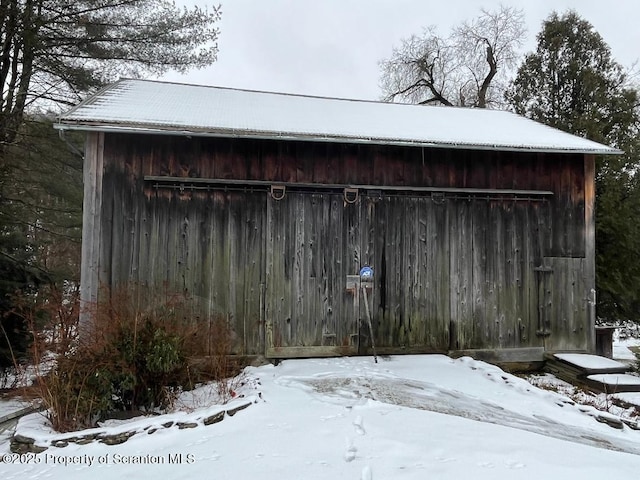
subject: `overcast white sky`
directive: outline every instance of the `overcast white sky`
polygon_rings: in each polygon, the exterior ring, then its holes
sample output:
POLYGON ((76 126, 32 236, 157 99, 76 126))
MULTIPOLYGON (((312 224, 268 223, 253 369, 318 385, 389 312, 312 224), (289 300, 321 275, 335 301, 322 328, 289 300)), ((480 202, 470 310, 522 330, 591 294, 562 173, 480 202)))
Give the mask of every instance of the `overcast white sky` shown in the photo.
POLYGON ((481 8, 496 9, 500 3, 520 8, 524 11, 528 26, 527 45, 523 52, 535 50, 535 38, 544 19, 554 10, 560 13, 572 8, 592 24, 610 46, 614 56, 623 66, 629 67, 640 58, 640 0, 508 0, 501 2, 494 0, 258 0, 175 0, 179 4, 196 4, 202 6, 222 3, 222 19, 220 23, 219 60, 207 70, 196 70, 186 75, 168 74, 163 79, 179 82, 325 96, 376 100, 380 98, 378 61, 390 56, 393 47, 399 45, 401 39, 422 31, 423 27, 435 25, 443 36, 448 34, 452 26, 478 15, 481 8))

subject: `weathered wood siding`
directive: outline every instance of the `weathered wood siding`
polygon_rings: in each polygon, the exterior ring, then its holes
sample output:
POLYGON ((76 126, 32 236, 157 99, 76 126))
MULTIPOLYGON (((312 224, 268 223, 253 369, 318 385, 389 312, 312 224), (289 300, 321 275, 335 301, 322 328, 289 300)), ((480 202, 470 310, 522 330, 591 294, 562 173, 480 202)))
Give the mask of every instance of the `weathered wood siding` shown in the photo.
POLYGON ((365 264, 375 268, 373 288, 367 291, 376 345, 381 352, 415 352, 544 346, 561 349, 587 349, 590 341, 587 295, 593 287, 585 254, 591 234, 586 230, 592 210, 585 198, 585 162, 582 155, 545 154, 235 139, 192 138, 165 136, 105 134, 99 264, 102 282, 109 286, 132 282, 189 292, 195 299, 202 317, 225 317, 234 330, 237 353, 302 356, 368 352, 371 344, 362 289, 353 288, 353 278, 365 264), (313 183, 535 190, 554 191, 551 199, 462 195, 435 195, 406 192, 363 194, 353 204, 345 201, 340 191, 289 191, 281 201, 251 187, 215 188, 197 190, 157 187, 144 176, 313 183))
POLYGON ((102 203, 104 164, 103 160, 104 146, 104 133, 93 132, 87 135, 85 143, 85 154, 83 164, 83 230, 81 252, 81 284, 80 299, 81 303, 79 329, 82 335, 90 334, 94 326, 91 316, 91 312, 98 299, 97 295, 101 282, 101 272, 100 259, 102 203))

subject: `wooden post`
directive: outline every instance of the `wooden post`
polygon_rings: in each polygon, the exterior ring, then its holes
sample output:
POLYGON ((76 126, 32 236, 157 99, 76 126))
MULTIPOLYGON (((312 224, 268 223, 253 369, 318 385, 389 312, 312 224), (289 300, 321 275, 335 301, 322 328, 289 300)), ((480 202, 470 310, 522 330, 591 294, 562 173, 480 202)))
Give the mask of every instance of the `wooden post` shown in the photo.
POLYGON ((596 308, 595 263, 595 159, 594 155, 585 155, 585 260, 584 268, 585 290, 587 305, 587 350, 595 354, 596 346, 595 330, 596 308))
POLYGON ((92 333, 95 307, 96 306, 100 279, 99 271, 101 210, 102 206, 103 149, 104 145, 104 132, 89 132, 86 137, 83 170, 84 195, 83 200, 83 221, 81 261, 79 335, 85 338, 92 333))

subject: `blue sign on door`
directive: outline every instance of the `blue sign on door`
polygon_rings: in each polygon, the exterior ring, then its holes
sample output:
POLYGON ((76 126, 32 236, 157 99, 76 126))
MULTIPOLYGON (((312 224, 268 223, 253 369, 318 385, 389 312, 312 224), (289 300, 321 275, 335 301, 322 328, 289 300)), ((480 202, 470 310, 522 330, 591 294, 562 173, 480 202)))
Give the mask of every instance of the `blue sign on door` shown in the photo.
POLYGON ((370 266, 365 266, 361 268, 360 273, 360 277, 363 279, 368 279, 373 278, 373 270, 370 266))

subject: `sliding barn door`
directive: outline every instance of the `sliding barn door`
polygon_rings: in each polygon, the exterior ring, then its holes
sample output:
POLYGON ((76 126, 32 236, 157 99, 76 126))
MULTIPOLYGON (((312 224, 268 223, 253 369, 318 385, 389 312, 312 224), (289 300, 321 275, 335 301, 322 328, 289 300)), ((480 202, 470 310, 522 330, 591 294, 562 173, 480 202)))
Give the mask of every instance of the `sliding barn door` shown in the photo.
POLYGON ((358 203, 347 204, 341 194, 288 192, 280 201, 270 197, 267 206, 265 319, 266 323, 266 356, 278 358, 313 356, 331 356, 357 353, 358 341, 358 299, 348 285, 347 276, 358 272, 360 261, 360 213, 358 203))
MULTIPOLYGON (((544 293, 539 291, 541 274, 537 271, 542 259, 543 244, 549 236, 545 230, 548 206, 543 202, 510 199, 456 198, 437 195, 419 196, 389 195, 375 199, 364 198, 361 229, 370 233, 368 241, 375 273, 373 316, 373 337, 379 352, 433 352, 453 350, 534 347, 542 346, 539 318, 544 293)), ((368 350, 371 335, 361 335, 361 351, 368 350)))
POLYGON ((540 271, 547 232, 547 205, 543 202, 511 199, 455 198, 433 195, 362 195, 351 202, 338 193, 294 193, 277 200, 269 197, 267 209, 265 311, 267 355, 275 358, 372 353, 374 345, 379 353, 403 353, 444 352, 452 350, 539 347, 543 345, 545 321, 549 308, 543 283, 545 272, 540 271), (373 268, 373 282, 360 282, 359 271, 366 266, 373 268))

